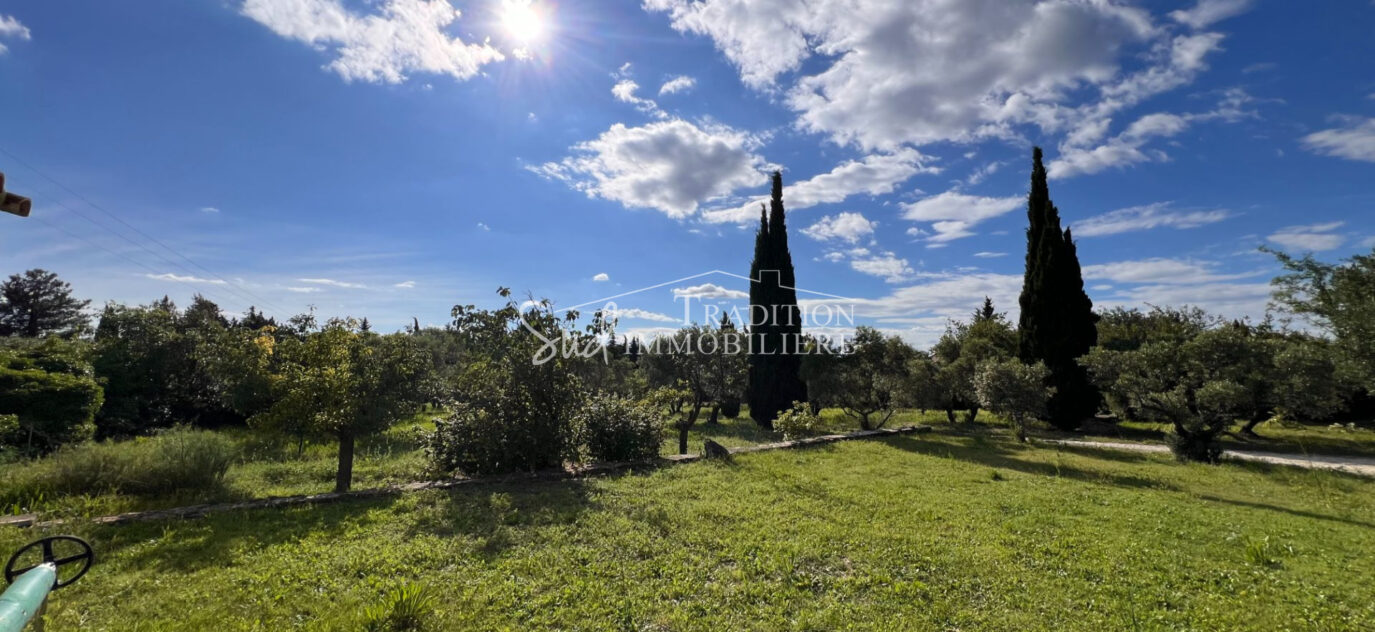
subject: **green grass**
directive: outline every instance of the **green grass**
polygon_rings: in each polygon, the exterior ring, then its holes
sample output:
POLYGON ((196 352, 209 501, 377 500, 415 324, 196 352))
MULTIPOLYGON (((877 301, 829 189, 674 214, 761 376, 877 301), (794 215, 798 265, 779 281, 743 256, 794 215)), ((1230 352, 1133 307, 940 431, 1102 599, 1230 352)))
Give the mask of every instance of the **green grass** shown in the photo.
MULTIPOLYGON (((50 630, 357 630, 380 611, 393 610, 403 587, 432 599, 429 630, 1363 630, 1375 627, 1369 580, 1375 573, 1375 483, 1338 474, 1237 464, 1214 466, 1176 464, 1163 455, 1048 449, 985 436, 921 435, 738 456, 732 464, 704 462, 615 477, 410 494, 386 500, 218 515, 203 520, 68 529, 93 540, 101 561, 81 582, 54 595, 50 630)), ((0 551, 10 550, 39 532, 0 530, 0 551)))

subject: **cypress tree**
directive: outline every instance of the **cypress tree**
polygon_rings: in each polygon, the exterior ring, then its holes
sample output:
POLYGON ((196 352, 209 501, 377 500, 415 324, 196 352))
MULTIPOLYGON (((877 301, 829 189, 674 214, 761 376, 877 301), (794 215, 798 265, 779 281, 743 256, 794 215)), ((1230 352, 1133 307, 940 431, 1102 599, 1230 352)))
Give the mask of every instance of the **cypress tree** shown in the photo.
POLYGON ((806 385, 801 378, 801 358, 798 354, 802 325, 795 291, 795 274, 787 239, 785 210, 783 205, 781 172, 774 171, 772 182, 772 198, 767 212, 761 207, 761 222, 756 238, 754 258, 751 265, 750 314, 751 351, 749 361, 749 399, 751 416, 760 426, 771 429, 774 418, 795 401, 807 401, 806 385))
POLYGON ((1059 213, 1049 196, 1046 172, 1042 163, 1042 150, 1038 147, 1033 149, 1033 168, 1028 203, 1027 255, 1023 290, 1020 297, 1019 354, 1024 362, 1042 361, 1051 371, 1049 382, 1056 390, 1047 407, 1049 421, 1060 429, 1073 429, 1097 411, 1100 396, 1088 379, 1087 372, 1075 361, 1097 343, 1096 323, 1098 318, 1092 311, 1092 303, 1084 291, 1082 274, 1071 232, 1067 229, 1062 231, 1059 213))

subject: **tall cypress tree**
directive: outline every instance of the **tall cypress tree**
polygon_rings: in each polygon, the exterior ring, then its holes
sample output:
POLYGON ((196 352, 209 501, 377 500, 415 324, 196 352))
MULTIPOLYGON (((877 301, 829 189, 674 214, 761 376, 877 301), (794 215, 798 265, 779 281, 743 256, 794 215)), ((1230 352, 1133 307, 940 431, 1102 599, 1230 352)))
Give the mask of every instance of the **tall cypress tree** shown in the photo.
POLYGON ((1082 274, 1071 232, 1067 229, 1062 231, 1059 213, 1049 196, 1046 172, 1042 163, 1042 150, 1038 147, 1033 149, 1033 167, 1028 203, 1028 246, 1023 290, 1020 297, 1019 356, 1026 362, 1042 361, 1050 370, 1050 385, 1057 389, 1048 404, 1048 417, 1052 424, 1061 429, 1072 429, 1096 412, 1100 396, 1088 379, 1087 372, 1075 361, 1097 343, 1097 315, 1093 313, 1091 301, 1084 292, 1082 274))
POLYGON ((751 265, 750 317, 751 351, 749 359, 749 400, 751 416, 760 426, 771 429, 774 418, 795 401, 807 401, 806 385, 800 377, 801 359, 798 355, 802 326, 795 288, 795 272, 788 245, 781 173, 775 170, 772 181, 772 197, 767 213, 761 207, 761 222, 756 238, 754 258, 751 265))

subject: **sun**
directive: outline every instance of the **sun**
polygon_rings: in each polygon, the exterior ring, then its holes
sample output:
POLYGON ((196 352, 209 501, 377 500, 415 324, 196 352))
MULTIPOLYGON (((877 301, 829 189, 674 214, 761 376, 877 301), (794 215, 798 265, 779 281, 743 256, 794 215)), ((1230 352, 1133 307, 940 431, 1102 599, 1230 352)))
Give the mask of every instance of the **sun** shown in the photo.
POLYGON ((546 31, 545 18, 540 7, 536 6, 533 0, 502 0, 501 21, 504 29, 509 36, 520 43, 531 43, 540 40, 546 31))

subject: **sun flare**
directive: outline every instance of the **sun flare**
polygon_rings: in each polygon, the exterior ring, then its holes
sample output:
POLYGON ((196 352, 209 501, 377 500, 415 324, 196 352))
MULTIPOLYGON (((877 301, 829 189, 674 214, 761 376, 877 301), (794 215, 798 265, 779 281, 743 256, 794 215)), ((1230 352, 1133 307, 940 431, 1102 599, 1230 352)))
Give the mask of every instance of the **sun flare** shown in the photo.
POLYGON ((504 29, 511 38, 523 43, 530 43, 540 40, 545 32, 545 19, 540 8, 531 0, 502 0, 501 20, 504 29))

